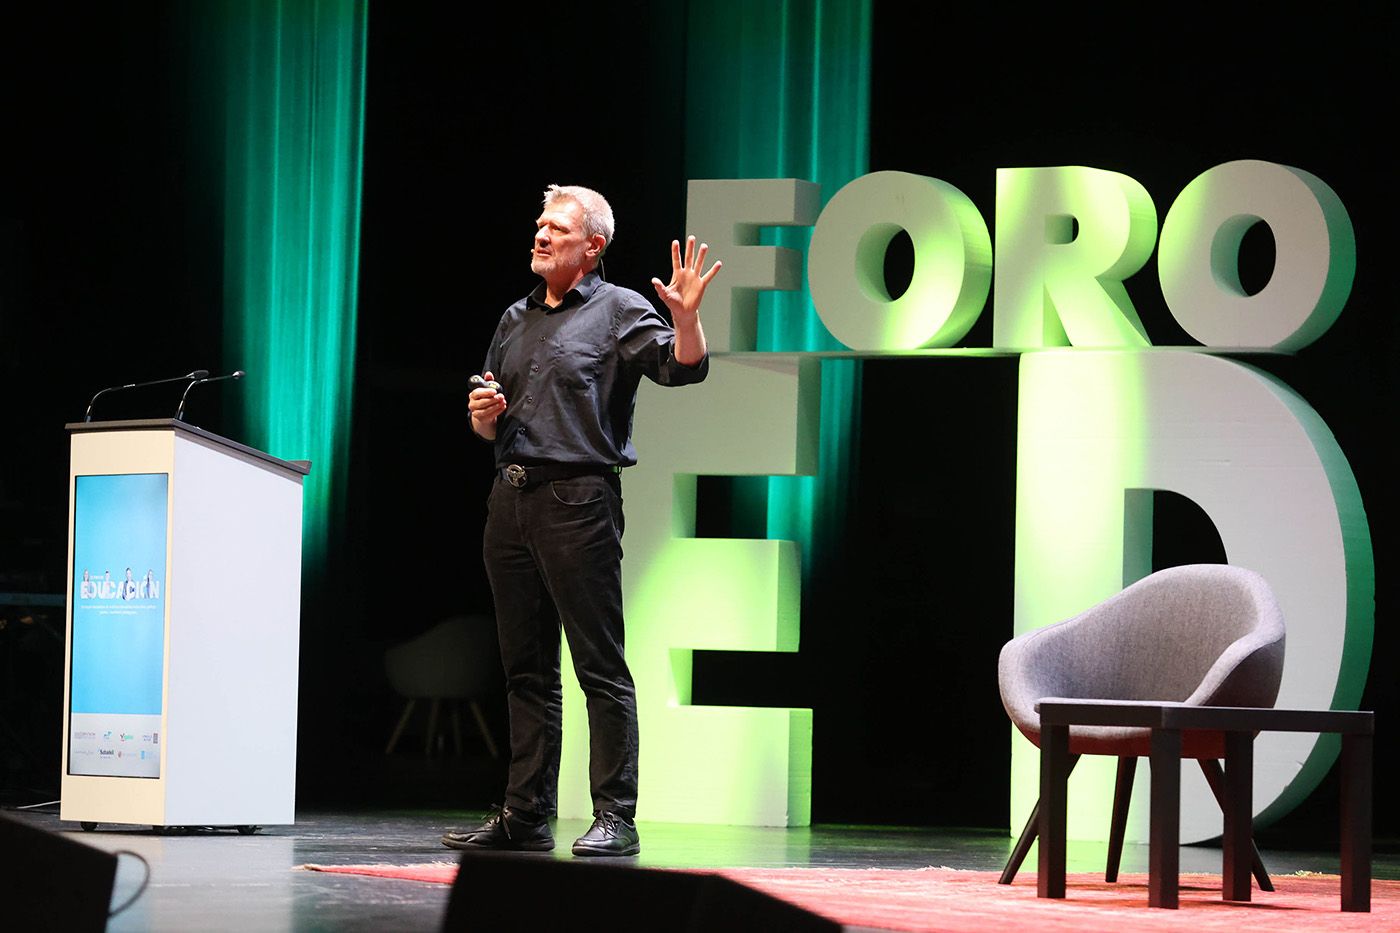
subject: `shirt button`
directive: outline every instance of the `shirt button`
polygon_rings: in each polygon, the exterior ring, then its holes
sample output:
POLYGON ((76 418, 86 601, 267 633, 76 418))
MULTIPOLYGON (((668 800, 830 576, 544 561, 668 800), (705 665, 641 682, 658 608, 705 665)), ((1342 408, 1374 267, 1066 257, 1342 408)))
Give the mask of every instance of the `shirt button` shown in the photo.
POLYGON ((543 336, 538 336, 538 341, 542 343, 547 339, 543 336))
POLYGON ((538 372, 540 368, 538 364, 532 364, 531 369, 532 372, 538 372))
POLYGON ((526 396, 525 401, 527 404, 533 402, 533 397, 531 396, 526 396))
POLYGON ((523 427, 517 430, 517 434, 521 436, 525 435, 526 431, 523 427))

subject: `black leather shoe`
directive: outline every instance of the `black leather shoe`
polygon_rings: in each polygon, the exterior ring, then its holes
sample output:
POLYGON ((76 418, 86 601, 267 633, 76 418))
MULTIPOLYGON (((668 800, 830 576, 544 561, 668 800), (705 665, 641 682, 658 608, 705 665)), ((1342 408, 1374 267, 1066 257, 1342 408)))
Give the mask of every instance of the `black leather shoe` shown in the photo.
POLYGON ((573 844, 572 851, 574 855, 586 857, 599 856, 636 856, 640 850, 639 835, 634 821, 612 812, 603 811, 598 813, 590 829, 573 844))
POLYGON ((546 817, 505 807, 493 811, 478 828, 462 832, 450 832, 443 835, 442 843, 449 848, 466 850, 531 851, 548 851, 554 848, 555 842, 546 817))

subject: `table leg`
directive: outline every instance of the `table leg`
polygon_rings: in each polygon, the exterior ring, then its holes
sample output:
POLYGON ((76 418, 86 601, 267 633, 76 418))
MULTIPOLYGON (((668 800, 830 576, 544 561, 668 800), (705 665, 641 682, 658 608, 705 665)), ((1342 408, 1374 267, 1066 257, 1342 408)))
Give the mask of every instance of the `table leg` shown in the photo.
POLYGON ((1222 844, 1222 899, 1234 901, 1250 901, 1252 894, 1251 871, 1254 851, 1252 841, 1252 807, 1253 733, 1231 732, 1225 735, 1225 768, 1222 807, 1224 818, 1222 844))
POLYGON ((1341 911, 1369 912, 1371 889, 1373 734, 1345 734, 1342 739, 1341 768, 1341 911))
POLYGON ((1149 850, 1149 907, 1175 909, 1179 907, 1179 830, 1181 750, 1182 744, 1180 730, 1154 729, 1151 734, 1150 761, 1151 776, 1149 850))
POLYGON ((1038 835, 1038 857, 1037 896, 1044 898, 1065 898, 1067 814, 1067 782, 1070 758, 1068 752, 1069 726, 1049 726, 1041 728, 1041 752, 1040 823, 1038 835))

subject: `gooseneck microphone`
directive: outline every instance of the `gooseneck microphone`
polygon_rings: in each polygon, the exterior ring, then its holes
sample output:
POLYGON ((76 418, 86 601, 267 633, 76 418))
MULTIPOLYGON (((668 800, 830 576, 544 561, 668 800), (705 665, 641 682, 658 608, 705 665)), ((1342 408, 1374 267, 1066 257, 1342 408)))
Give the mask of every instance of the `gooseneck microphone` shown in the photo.
POLYGON ((104 394, 111 392, 190 380, 192 384, 209 376, 209 371, 201 369, 190 372, 186 375, 104 388, 95 393, 85 411, 84 422, 90 422, 93 406, 98 398, 104 394))
POLYGON ((202 376, 190 382, 183 394, 176 415, 176 420, 183 420, 183 410, 189 393, 195 386, 210 382, 232 379, 241 379, 247 374, 240 369, 228 374, 210 378, 206 370, 202 376))

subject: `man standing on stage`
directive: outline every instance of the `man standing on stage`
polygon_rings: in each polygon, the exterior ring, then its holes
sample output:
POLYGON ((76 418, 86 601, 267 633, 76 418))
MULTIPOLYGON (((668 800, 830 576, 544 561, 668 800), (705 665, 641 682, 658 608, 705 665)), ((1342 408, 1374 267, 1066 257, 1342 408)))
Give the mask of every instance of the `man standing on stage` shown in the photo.
POLYGON ((580 685, 586 697, 590 734, 590 785, 596 821, 571 849, 579 856, 635 856, 640 848, 636 825, 638 738, 634 684, 625 661, 621 574, 623 521, 620 472, 638 459, 630 438, 636 393, 642 376, 667 387, 698 383, 708 374, 707 350, 698 312, 705 290, 722 264, 704 270, 707 245, 672 242, 672 280, 651 282, 672 316, 669 323, 641 294, 604 282, 599 263, 615 231, 612 210, 601 194, 586 188, 549 186, 537 224, 530 267, 543 281, 504 313, 486 356, 482 385, 470 391, 471 430, 494 444, 497 475, 489 498, 483 555, 495 602, 499 640, 507 682, 511 759, 504 805, 477 829, 445 834, 444 845, 464 849, 550 850, 555 846, 548 819, 556 810, 561 733, 560 629, 567 637, 580 685))

